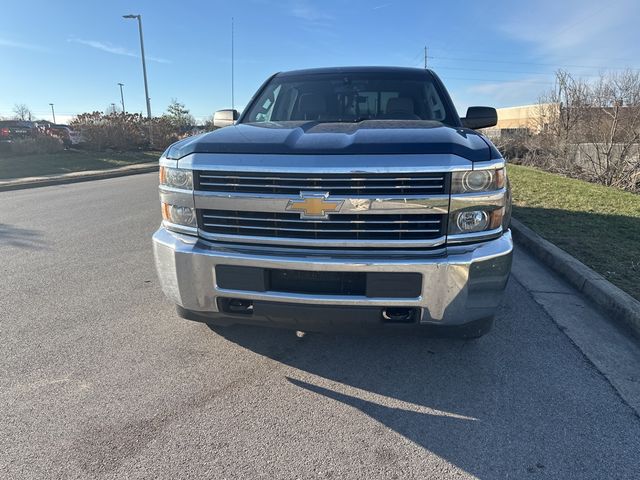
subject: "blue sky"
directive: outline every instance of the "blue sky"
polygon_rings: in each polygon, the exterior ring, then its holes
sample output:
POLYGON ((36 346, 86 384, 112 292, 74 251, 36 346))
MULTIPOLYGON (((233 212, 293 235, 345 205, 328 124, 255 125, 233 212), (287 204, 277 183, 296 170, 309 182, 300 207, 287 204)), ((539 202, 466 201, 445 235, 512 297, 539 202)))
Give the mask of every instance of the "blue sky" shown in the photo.
POLYGON ((0 116, 11 116, 14 104, 26 103, 38 118, 50 118, 49 103, 54 103, 59 122, 84 111, 105 110, 111 102, 120 104, 118 82, 124 83, 127 111, 144 112, 144 96, 136 21, 121 19, 121 14, 142 13, 152 110, 155 115, 163 112, 173 97, 184 103, 197 118, 204 118, 219 108, 230 108, 230 41, 231 17, 235 18, 235 105, 241 108, 266 77, 277 71, 309 67, 343 65, 376 65, 423 66, 423 46, 428 45, 429 65, 442 77, 462 115, 468 105, 483 104, 499 107, 535 102, 540 93, 552 86, 554 70, 562 67, 580 76, 595 76, 607 69, 640 68, 640 3, 636 0, 538 0, 534 2, 497 1, 341 0, 127 1, 51 1, 31 0, 27 2, 4 2, 0 22, 0 116))

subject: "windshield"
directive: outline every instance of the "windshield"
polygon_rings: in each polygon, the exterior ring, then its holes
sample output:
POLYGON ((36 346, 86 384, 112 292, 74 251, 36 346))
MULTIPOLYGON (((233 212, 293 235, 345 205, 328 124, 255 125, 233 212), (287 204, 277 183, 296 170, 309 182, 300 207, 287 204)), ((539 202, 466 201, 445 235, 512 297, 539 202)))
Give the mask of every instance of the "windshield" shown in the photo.
POLYGON ((409 76, 403 73, 391 74, 367 73, 333 73, 295 76, 277 76, 273 78, 250 107, 242 122, 249 123, 293 121, 344 122, 357 122, 365 120, 427 120, 453 124, 454 117, 446 100, 440 93, 436 83, 427 75, 409 76))

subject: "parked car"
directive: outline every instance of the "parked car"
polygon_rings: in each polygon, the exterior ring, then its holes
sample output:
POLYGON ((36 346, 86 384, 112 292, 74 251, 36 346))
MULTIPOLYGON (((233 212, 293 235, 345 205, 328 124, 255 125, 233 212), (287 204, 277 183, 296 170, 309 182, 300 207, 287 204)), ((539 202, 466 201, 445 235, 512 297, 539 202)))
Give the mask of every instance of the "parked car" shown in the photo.
POLYGON ((65 149, 67 149, 71 147, 73 143, 71 137, 71 129, 66 125, 53 124, 49 124, 45 129, 45 133, 50 136, 55 137, 61 140, 63 144, 65 149))
POLYGON ((7 120, 5 121, 0 121, 0 142, 9 143, 17 139, 31 138, 37 135, 38 131, 35 122, 15 120, 7 120))
POLYGON ((165 294, 178 305, 178 313, 185 318, 215 325, 242 323, 312 331, 352 329, 433 332, 478 338, 490 329, 510 273, 513 244, 509 228, 511 200, 504 159, 490 141, 474 129, 495 126, 497 119, 495 108, 470 106, 465 118, 460 119, 441 80, 430 70, 401 68, 359 67, 304 70, 276 74, 266 81, 239 117, 235 110, 218 111, 214 118, 218 130, 174 143, 160 158, 160 194, 163 223, 153 238, 156 267, 165 294))
POLYGON ((70 129, 69 135, 71 142, 73 146, 77 146, 82 144, 86 142, 86 141, 82 133, 82 132, 76 130, 70 129))

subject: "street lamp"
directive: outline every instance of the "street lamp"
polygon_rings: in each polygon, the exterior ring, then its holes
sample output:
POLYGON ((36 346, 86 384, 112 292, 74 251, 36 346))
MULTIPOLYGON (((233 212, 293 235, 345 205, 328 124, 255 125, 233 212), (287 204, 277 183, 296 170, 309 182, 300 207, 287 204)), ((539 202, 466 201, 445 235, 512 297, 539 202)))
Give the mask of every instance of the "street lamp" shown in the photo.
POLYGON ((147 111, 147 115, 148 119, 151 119, 151 114, 150 99, 148 89, 146 67, 143 39, 142 26, 141 15, 137 14, 131 14, 127 15, 123 15, 123 18, 128 19, 137 19, 138 21, 139 32, 142 62, 144 82, 146 102, 147 111))
POLYGON ((123 114, 126 114, 125 107, 123 92, 123 88, 124 84, 122 83, 118 83, 120 90, 121 97, 122 109, 123 114))
POLYGON ((56 124, 55 113, 54 109, 54 105, 53 103, 49 103, 49 104, 51 107, 52 115, 53 119, 53 123, 56 124))

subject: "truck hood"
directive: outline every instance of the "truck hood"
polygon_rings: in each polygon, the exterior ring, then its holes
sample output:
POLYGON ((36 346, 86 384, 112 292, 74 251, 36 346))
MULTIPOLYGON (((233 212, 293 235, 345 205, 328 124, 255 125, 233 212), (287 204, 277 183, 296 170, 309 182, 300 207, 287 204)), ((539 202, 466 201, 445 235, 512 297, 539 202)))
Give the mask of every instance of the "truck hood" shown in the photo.
POLYGON ((459 156, 471 161, 486 161, 500 156, 494 146, 481 135, 472 130, 446 126, 438 122, 428 121, 384 120, 369 120, 355 123, 334 122, 330 123, 314 122, 274 122, 233 125, 175 143, 166 151, 166 157, 177 160, 192 153, 308 155, 361 155, 390 154, 450 154, 459 156))

